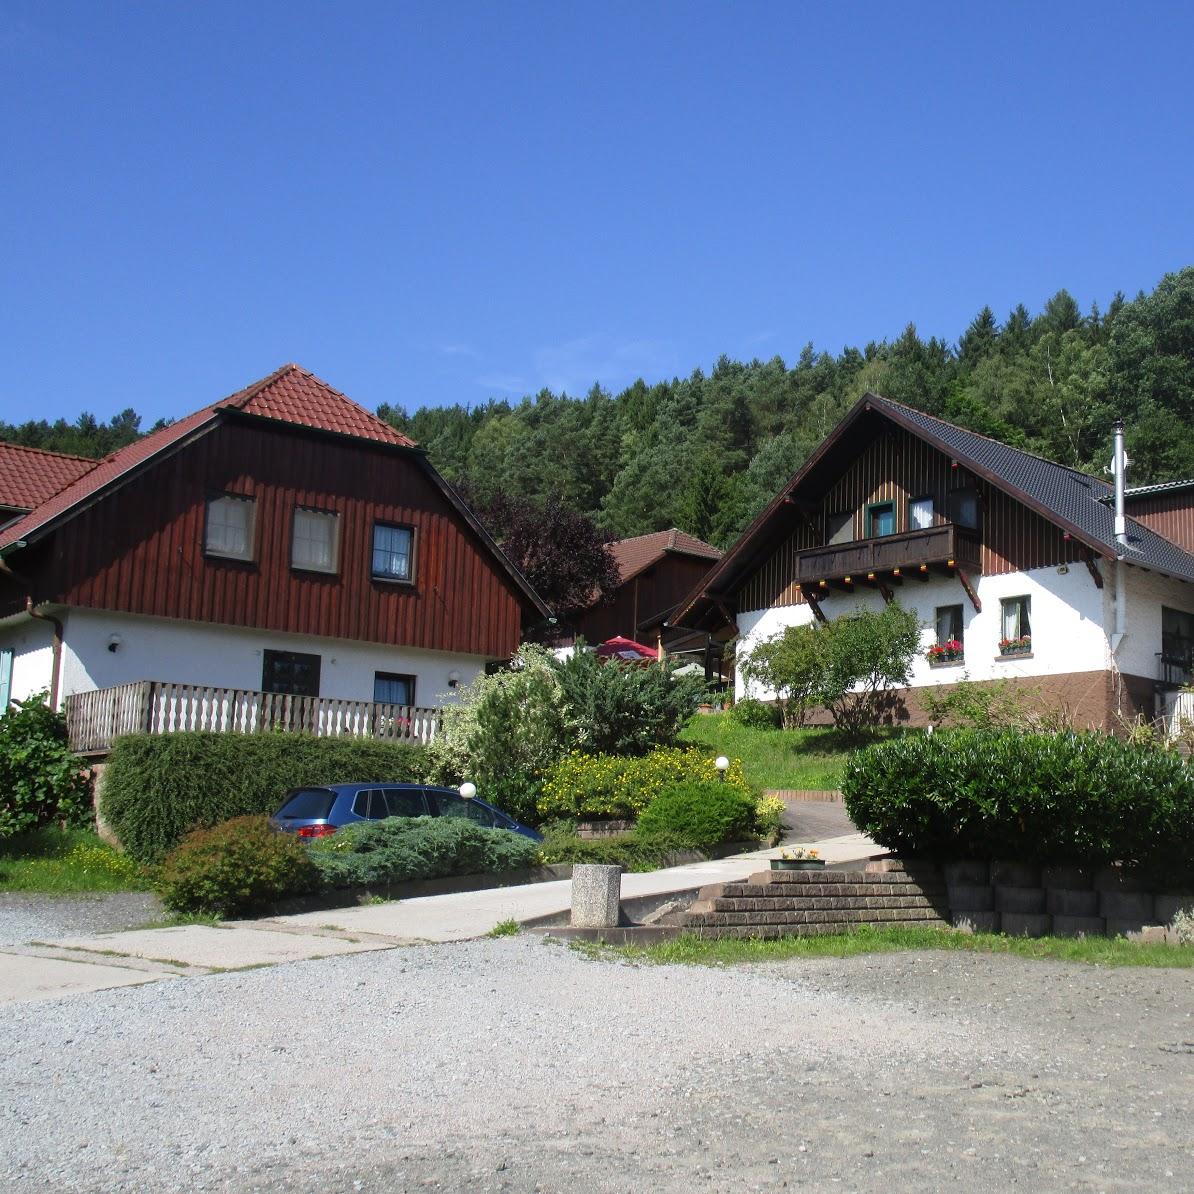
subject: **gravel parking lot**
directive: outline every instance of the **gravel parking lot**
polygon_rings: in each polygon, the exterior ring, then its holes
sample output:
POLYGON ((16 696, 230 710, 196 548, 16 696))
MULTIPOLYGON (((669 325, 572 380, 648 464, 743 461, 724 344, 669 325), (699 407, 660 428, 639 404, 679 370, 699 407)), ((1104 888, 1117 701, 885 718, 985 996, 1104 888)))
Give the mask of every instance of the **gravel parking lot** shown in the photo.
POLYGON ((586 957, 527 936, 459 945, 419 947, 183 980, 10 1009, 0 1071, 0 1188, 127 1190, 746 1190, 788 1186, 860 1190, 1003 1189, 1158 1190, 1194 1187, 1194 1007, 1188 971, 1112 970, 991 956, 925 952, 723 969, 640 966, 586 957))
POLYGON ((165 913, 157 895, 147 892, 127 892, 62 895, 43 893, 8 892, 0 894, 0 947, 53 938, 123 930, 160 920, 165 913))

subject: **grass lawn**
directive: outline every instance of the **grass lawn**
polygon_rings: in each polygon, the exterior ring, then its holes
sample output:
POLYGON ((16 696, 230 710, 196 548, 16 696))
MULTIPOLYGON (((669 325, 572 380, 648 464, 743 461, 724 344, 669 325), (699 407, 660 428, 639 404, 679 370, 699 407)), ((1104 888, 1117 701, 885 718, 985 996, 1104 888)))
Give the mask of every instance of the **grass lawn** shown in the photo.
POLYGON ((684 936, 648 948, 622 947, 615 951, 630 958, 666 964, 723 965, 785 960, 794 958, 845 957, 868 953, 926 949, 1006 954, 1035 959, 1051 959, 1109 966, 1194 968, 1194 946, 1139 943, 1120 938, 1033 938, 986 934, 970 934, 930 928, 881 928, 862 927, 850 934, 770 939, 706 939, 684 936))
MULTIPOLYGON (((852 747, 844 742, 842 735, 832 728, 813 727, 790 730, 749 728, 739 725, 727 712, 695 715, 681 734, 682 741, 703 747, 711 753, 741 759, 748 782, 763 789, 832 790, 839 789, 846 760, 852 747)), ((898 731, 880 731, 881 736, 890 736, 898 731)))
POLYGON ((140 868, 128 857, 112 849, 91 831, 48 828, 0 841, 0 891, 18 891, 64 893, 138 890, 147 887, 140 868))

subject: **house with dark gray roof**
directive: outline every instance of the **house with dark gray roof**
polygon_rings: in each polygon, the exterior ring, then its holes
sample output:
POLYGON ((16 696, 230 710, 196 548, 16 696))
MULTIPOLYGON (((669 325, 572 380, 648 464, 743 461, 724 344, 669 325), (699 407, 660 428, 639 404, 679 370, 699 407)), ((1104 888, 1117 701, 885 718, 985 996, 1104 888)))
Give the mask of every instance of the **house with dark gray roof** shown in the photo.
MULTIPOLYGON (((969 680, 1011 679, 1078 724, 1114 728, 1123 718, 1164 713, 1190 675, 1194 627, 1194 485, 1184 482, 1126 490, 1124 524, 1118 528, 1112 484, 873 394, 866 393, 677 609, 671 624, 707 632, 730 623, 739 635, 738 658, 788 627, 898 601, 921 616, 923 655, 916 661, 909 689, 897 696, 896 716, 915 724, 924 720, 918 690, 969 680)), ((749 692, 739 670, 737 694, 749 692)))

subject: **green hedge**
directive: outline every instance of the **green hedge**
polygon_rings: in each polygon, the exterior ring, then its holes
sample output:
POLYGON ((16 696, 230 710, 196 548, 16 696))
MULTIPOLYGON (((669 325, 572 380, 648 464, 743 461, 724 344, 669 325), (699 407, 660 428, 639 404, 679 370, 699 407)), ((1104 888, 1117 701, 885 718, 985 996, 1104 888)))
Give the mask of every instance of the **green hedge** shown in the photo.
POLYGON ((191 828, 212 826, 238 816, 276 811, 286 790, 294 787, 339 782, 406 782, 423 780, 426 768, 425 751, 419 746, 347 738, 330 739, 301 734, 260 734, 179 733, 163 735, 128 735, 117 740, 102 784, 101 813, 128 852, 141 863, 157 863, 191 828))
POLYGON ((639 838, 661 838, 677 842, 684 847, 707 852, 724 842, 745 840, 754 834, 757 800, 730 785, 716 781, 699 781, 672 785, 662 790, 641 814, 636 827, 639 838))
POLYGON ((393 818, 351 825, 328 837, 314 840, 308 854, 328 887, 374 886, 406 881, 460 875, 497 873, 534 866, 538 859, 538 844, 526 837, 506 830, 487 829, 462 818, 393 818))
POLYGON ((846 807, 855 825, 885 847, 909 855, 947 859, 1016 859, 1033 862, 1099 865, 1115 861, 1138 864, 1158 873, 1182 874, 1194 865, 1194 775, 1180 755, 1095 733, 1028 734, 1006 730, 946 730, 933 735, 910 735, 857 752, 848 761, 843 789, 846 807))

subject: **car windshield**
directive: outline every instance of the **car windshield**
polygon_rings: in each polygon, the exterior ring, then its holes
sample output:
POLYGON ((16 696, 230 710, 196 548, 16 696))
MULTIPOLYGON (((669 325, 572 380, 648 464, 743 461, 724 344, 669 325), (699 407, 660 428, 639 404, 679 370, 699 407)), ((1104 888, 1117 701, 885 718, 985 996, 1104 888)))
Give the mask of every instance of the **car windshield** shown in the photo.
POLYGON ((322 788, 300 789, 292 793, 278 814, 281 819, 325 819, 329 814, 336 795, 329 790, 322 788))

